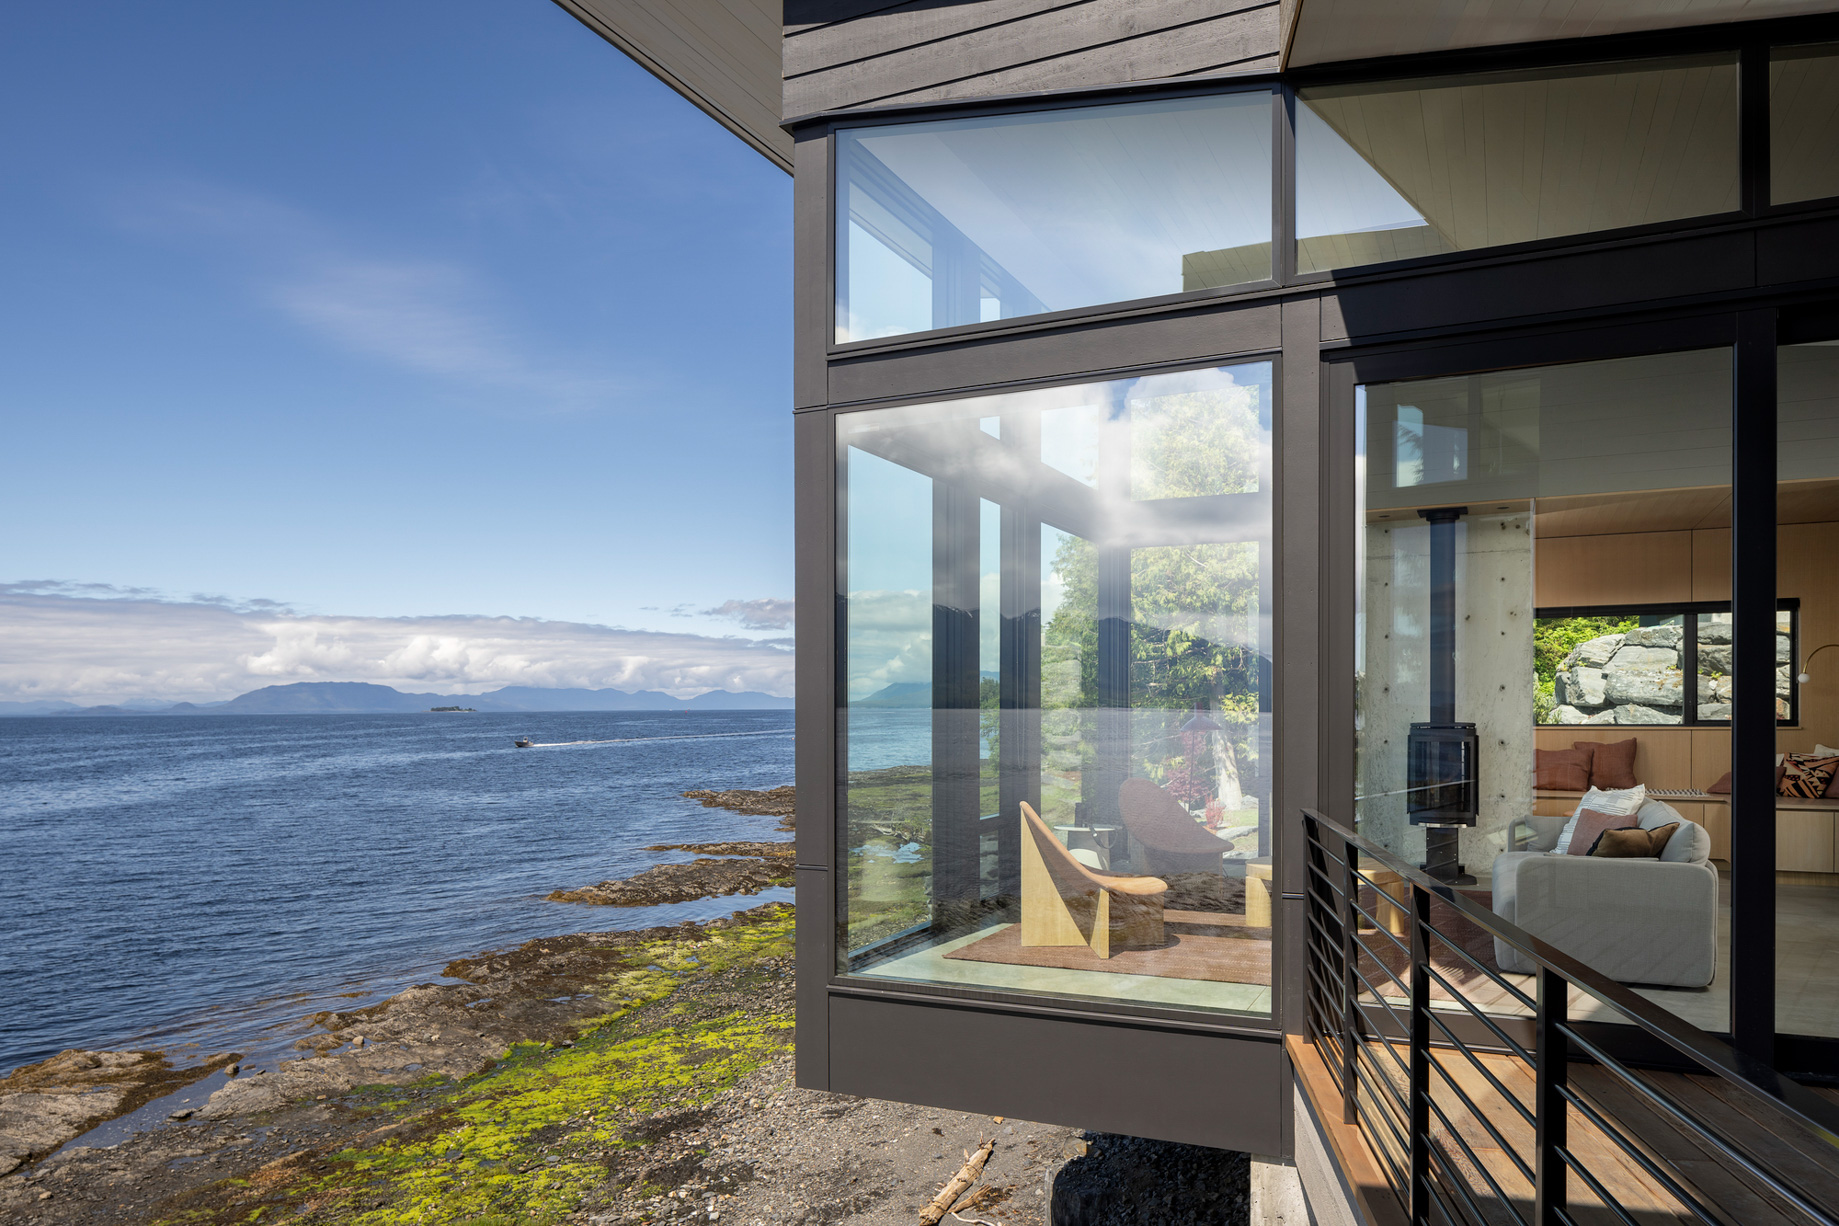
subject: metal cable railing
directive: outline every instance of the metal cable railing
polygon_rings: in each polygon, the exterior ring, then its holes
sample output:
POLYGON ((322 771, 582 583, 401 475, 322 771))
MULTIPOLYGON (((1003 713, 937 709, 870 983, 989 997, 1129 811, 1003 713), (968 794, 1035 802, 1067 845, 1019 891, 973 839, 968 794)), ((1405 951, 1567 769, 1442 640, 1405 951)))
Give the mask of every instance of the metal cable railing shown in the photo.
POLYGON ((1773 1221, 1839 1226, 1839 1106, 1565 955, 1355 832, 1311 810, 1303 810, 1307 855, 1305 950, 1307 1032, 1342 1099, 1342 1123, 1358 1126, 1414 1226, 1587 1226, 1594 1222, 1651 1223, 1657 1214, 1711 1226, 1750 1226, 1763 1205, 1773 1221), (1574 989, 1666 1047, 1685 1073, 1648 1076, 1618 1057, 1571 1016, 1574 989), (1534 964, 1532 993, 1464 948, 1448 918, 1433 919, 1433 901, 1534 964), (1532 1015, 1534 1042, 1523 1044, 1454 980, 1476 975, 1532 1015), (1692 1086, 1715 1088, 1731 1108, 1725 1119, 1690 1100, 1692 1086), (1380 915, 1401 911, 1404 934, 1390 932, 1380 915), (1473 1021, 1488 1047, 1460 1037, 1473 1021), (1433 1008, 1433 987, 1449 998, 1451 1010, 1433 1008), (1433 962, 1432 942, 1448 954, 1442 967, 1433 962), (1700 1157, 1676 1162, 1682 1143, 1700 1157), (1465 1137, 1464 1117, 1479 1130, 1465 1137), (1654 1140, 1663 1127, 1674 1140, 1654 1140))

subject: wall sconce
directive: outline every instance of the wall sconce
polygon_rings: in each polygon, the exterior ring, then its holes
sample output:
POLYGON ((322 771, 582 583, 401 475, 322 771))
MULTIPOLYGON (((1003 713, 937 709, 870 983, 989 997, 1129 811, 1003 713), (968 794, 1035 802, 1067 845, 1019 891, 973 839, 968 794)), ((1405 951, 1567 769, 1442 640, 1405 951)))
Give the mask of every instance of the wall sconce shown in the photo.
POLYGON ((1798 675, 1796 679, 1799 684, 1806 684, 1812 679, 1811 674, 1808 670, 1813 659, 1822 652, 1830 648, 1839 647, 1839 643, 1829 643, 1817 648, 1803 659, 1802 670, 1798 675))

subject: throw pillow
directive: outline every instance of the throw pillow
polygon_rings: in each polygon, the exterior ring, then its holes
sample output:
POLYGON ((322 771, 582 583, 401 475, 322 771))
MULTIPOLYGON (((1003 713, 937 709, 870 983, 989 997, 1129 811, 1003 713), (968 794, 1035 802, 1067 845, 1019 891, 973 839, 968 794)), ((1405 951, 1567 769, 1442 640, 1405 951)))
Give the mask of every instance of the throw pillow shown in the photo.
POLYGON ((1786 756, 1785 770, 1777 789, 1780 795, 1799 798, 1822 798, 1839 769, 1839 757, 1791 753, 1786 756))
MULTIPOLYGON (((1715 782, 1705 789, 1708 794, 1715 794, 1728 795, 1732 790, 1732 772, 1727 771, 1715 782)), ((1778 791, 1785 772, 1785 763, 1778 762, 1776 767, 1775 781, 1778 791)), ((1832 787, 1829 783, 1829 795, 1832 787)), ((1839 774, 1834 778, 1839 781, 1839 774)))
POLYGON ((1535 749, 1535 788, 1541 790, 1570 791, 1582 792, 1588 790, 1590 783, 1591 755, 1574 750, 1551 750, 1535 749))
POLYGON ((1678 827, 1678 822, 1651 829, 1607 829, 1599 835, 1589 854, 1601 858, 1657 858, 1678 827))
MULTIPOLYGON (((1813 752, 1818 755, 1829 757, 1839 757, 1839 750, 1817 743, 1813 752)), ((1830 799, 1839 797, 1839 773, 1836 773, 1833 781, 1829 783, 1825 796, 1830 799)))
POLYGON ((1585 794, 1555 844, 1552 854, 1564 854, 1568 852, 1580 817, 1587 809, 1601 813, 1636 814, 1646 801, 1646 788, 1640 784, 1633 788, 1609 791, 1592 788, 1585 794))
MULTIPOLYGON (((1619 742, 1594 744, 1590 785, 1605 790, 1633 788, 1636 784, 1633 768, 1637 740, 1630 738, 1619 742)), ((1592 743, 1580 742, 1574 744, 1574 748, 1581 749, 1592 743)))
POLYGON ((1592 855, 1600 837, 1607 831, 1637 828, 1637 819, 1634 813, 1618 814, 1603 813, 1592 810, 1583 810, 1578 817, 1578 821, 1566 854, 1582 856, 1592 855))

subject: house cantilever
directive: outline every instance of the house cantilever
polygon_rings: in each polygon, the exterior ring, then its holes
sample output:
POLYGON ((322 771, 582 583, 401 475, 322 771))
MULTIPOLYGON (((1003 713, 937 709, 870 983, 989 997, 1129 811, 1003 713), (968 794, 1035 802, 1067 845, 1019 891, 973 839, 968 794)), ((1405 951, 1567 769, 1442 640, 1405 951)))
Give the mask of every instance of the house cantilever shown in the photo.
POLYGON ((1425 0, 1032 3, 562 3, 781 167, 794 168, 793 409, 799 591, 799 1081, 812 1087, 1241 1150, 1295 1170, 1317 1219, 1355 1222, 1834 1221, 1839 972, 1825 957, 1839 925, 1839 686, 1798 664, 1839 625, 1839 177, 1839 0, 1672 8, 1608 4, 1457 11, 1425 0), (1093 919, 1144 879, 1162 884, 1155 925, 1093 919))

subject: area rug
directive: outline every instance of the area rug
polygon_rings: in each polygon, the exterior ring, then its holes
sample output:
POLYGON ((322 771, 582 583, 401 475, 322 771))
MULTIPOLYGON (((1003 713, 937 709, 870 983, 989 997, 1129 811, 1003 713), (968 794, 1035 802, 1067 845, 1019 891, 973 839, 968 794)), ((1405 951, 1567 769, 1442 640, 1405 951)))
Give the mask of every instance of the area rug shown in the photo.
POLYGON ((1009 925, 944 956, 948 959, 1215 982, 1261 985, 1271 984, 1271 929, 1246 927, 1243 914, 1174 910, 1164 912, 1165 942, 1162 947, 1114 950, 1110 959, 1101 959, 1086 946, 1021 947, 1019 925, 1009 925))

